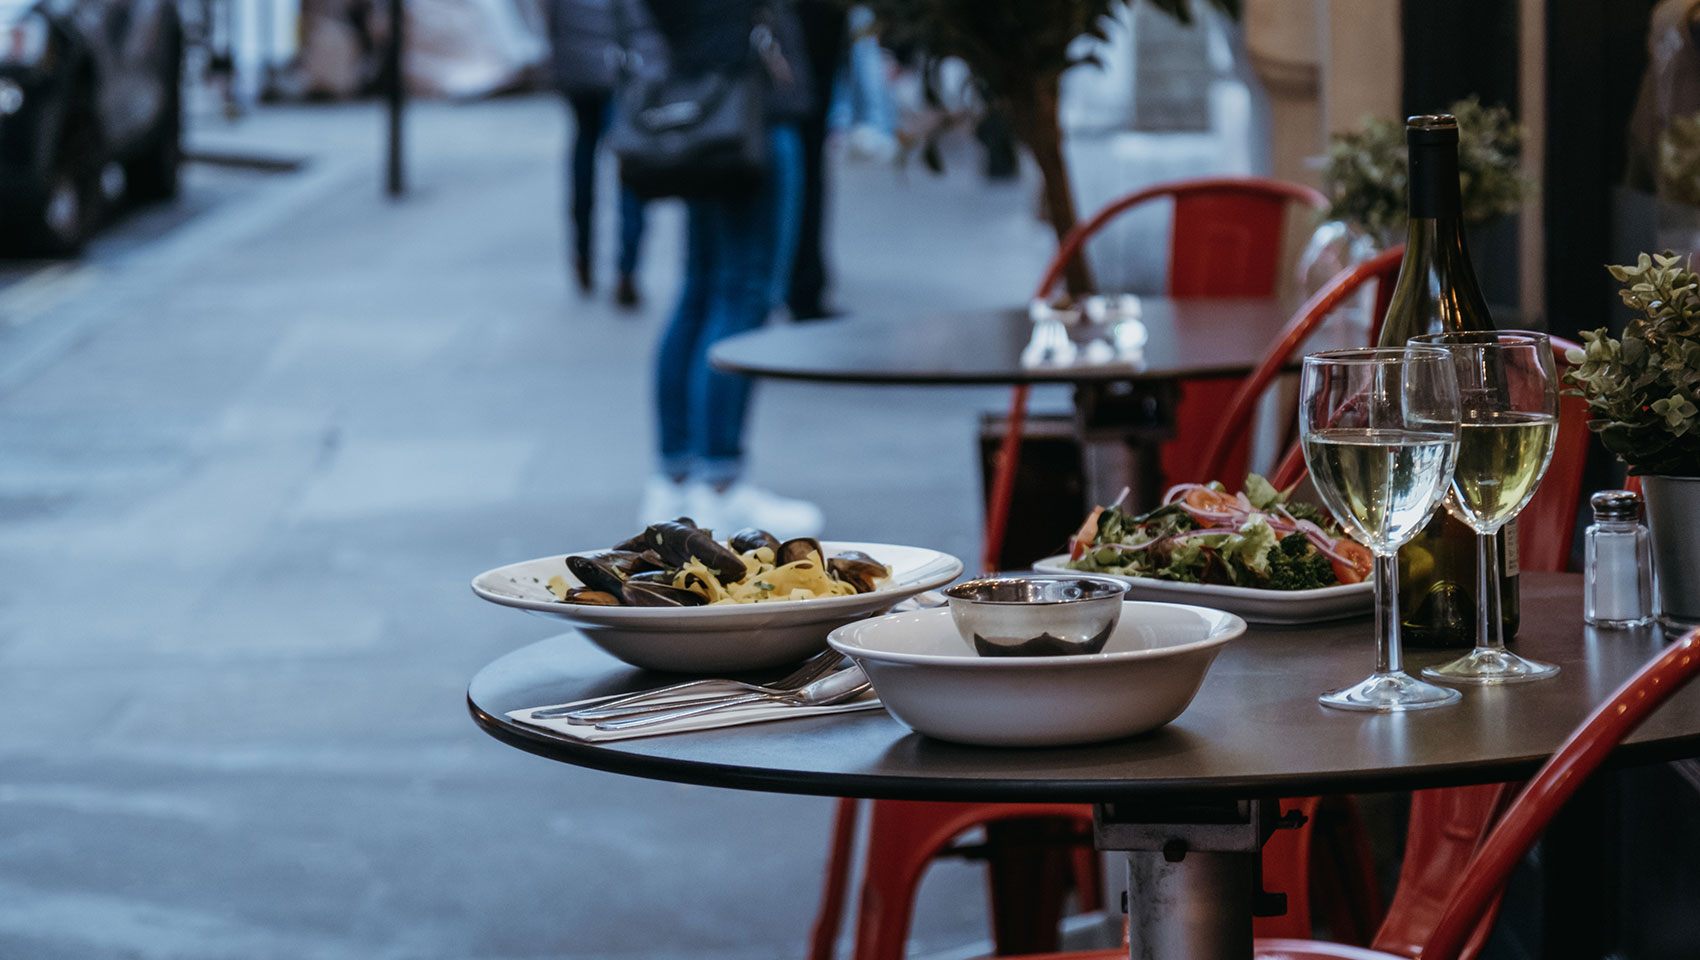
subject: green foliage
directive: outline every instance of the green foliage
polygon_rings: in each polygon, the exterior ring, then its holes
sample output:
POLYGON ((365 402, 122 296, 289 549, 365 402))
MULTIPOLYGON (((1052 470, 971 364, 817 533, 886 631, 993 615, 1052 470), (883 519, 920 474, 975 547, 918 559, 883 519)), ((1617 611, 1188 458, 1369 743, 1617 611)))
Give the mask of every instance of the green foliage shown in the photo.
MULTIPOLYGON (((1128 0, 867 0, 880 23, 883 42, 892 46, 913 46, 932 58, 952 56, 962 59, 987 94, 995 99, 1020 99, 1028 97, 1035 86, 1058 77, 1081 60, 1069 50, 1078 37, 1107 40, 1110 18, 1128 0)), ((1142 0, 1183 22, 1191 22, 1191 0, 1142 0)), ((1208 0, 1237 19, 1240 0, 1208 0)))
MULTIPOLYGON (((1332 201, 1326 218, 1352 223, 1381 238, 1404 231, 1407 212, 1407 156, 1404 122, 1367 116, 1356 131, 1335 135, 1330 142, 1324 174, 1324 191, 1332 201)), ((1518 156, 1522 133, 1504 107, 1484 107, 1473 97, 1453 103, 1448 111, 1458 118, 1460 137, 1460 178, 1463 220, 1469 224, 1484 223, 1516 211, 1528 191, 1529 184, 1518 170, 1518 156)))
POLYGON ((1622 339, 1612 339, 1605 328, 1581 334, 1584 349, 1569 351, 1570 368, 1563 377, 1571 395, 1586 397, 1593 416, 1590 425, 1608 449, 1630 465, 1632 474, 1700 476, 1700 278, 1672 251, 1656 256, 1641 253, 1635 266, 1607 266, 1611 275, 1625 287, 1619 292, 1623 302, 1638 313, 1627 324, 1622 339))

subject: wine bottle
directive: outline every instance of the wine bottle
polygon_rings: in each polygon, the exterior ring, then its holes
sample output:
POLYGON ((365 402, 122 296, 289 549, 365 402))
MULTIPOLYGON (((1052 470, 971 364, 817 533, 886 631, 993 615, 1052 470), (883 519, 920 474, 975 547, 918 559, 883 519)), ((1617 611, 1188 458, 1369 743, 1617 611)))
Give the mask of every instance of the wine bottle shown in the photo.
MULTIPOLYGON (((1494 329, 1466 248, 1461 212, 1457 121, 1451 114, 1413 116, 1407 120, 1408 171, 1408 228, 1403 262, 1379 339, 1380 346, 1403 346, 1411 337, 1426 333, 1494 329)), ((1473 647, 1478 615, 1476 534, 1443 508, 1399 553, 1399 597, 1403 643, 1419 647, 1473 647)), ((1508 641, 1519 626, 1519 607, 1516 526, 1514 520, 1499 531, 1502 558, 1501 617, 1508 641)))

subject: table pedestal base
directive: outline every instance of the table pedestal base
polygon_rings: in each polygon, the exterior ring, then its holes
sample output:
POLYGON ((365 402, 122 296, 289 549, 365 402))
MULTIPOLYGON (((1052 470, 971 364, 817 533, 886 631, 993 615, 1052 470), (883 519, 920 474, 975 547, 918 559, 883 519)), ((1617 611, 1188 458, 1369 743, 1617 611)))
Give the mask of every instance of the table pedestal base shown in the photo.
POLYGON ((1095 807, 1095 840, 1100 849, 1127 851, 1130 960, 1249 960, 1253 954, 1252 916, 1261 908, 1258 873, 1260 847, 1277 825, 1273 817, 1278 808, 1274 802, 1246 801, 1215 804, 1100 804, 1095 807))
POLYGON ((1129 933, 1131 960, 1246 960, 1252 956, 1253 872, 1257 854, 1189 852, 1182 860, 1170 863, 1162 853, 1128 852, 1129 933))

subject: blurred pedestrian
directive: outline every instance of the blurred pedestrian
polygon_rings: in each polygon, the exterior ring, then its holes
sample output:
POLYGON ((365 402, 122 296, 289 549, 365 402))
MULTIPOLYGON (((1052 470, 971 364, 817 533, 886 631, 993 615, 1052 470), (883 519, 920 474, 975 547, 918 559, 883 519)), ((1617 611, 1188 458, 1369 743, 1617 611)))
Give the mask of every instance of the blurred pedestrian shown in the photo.
MULTIPOLYGON (((554 78, 574 117, 574 132, 567 165, 574 276, 581 291, 588 294, 595 289, 595 199, 598 144, 610 123, 617 51, 611 0, 552 0, 547 6, 554 78)), ((645 219, 644 201, 623 186, 619 192, 619 244, 615 301, 623 307, 636 307, 641 297, 635 280, 645 219)))
POLYGON ((838 0, 798 0, 797 9, 810 66, 811 96, 809 113, 800 126, 803 149, 803 193, 796 252, 787 300, 792 319, 802 321, 825 319, 835 315, 824 298, 831 281, 824 246, 826 174, 825 147, 829 131, 829 119, 834 99, 834 80, 844 53, 847 30, 846 13, 838 0))
POLYGON ((850 42, 844 73, 845 81, 838 86, 835 108, 834 126, 847 130, 848 146, 852 155, 877 162, 890 162, 898 155, 899 147, 896 137, 896 107, 890 86, 887 56, 880 42, 877 18, 870 8, 858 5, 850 8, 848 15, 850 42))
POLYGON ((672 72, 684 77, 738 77, 753 69, 764 79, 766 166, 753 185, 688 193, 684 281, 677 309, 659 345, 655 370, 660 472, 647 486, 639 512, 643 524, 688 514, 701 525, 728 533, 745 526, 760 527, 782 537, 818 534, 824 518, 815 504, 779 496, 743 481, 744 440, 751 381, 712 370, 708 361, 709 348, 720 339, 759 327, 787 293, 802 203, 802 148, 798 125, 809 113, 808 66, 793 8, 782 0, 645 0, 656 30, 665 38, 672 72))

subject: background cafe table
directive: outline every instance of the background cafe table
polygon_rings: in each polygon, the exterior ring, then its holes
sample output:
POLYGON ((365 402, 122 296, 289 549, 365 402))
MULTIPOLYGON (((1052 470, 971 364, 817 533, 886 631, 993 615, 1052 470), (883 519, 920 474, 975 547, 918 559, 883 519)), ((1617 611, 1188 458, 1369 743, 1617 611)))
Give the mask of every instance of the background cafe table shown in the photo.
MULTIPOLYGON (((1146 736, 1090 746, 1037 749, 975 748, 940 742, 912 733, 880 710, 589 745, 513 721, 507 711, 657 685, 663 678, 621 665, 573 633, 538 642, 494 661, 473 677, 467 694, 470 713, 486 732, 512 746, 562 762, 634 776, 732 788, 834 796, 936 800, 1095 803, 1099 847, 1128 851, 1135 956, 1205 958, 1249 957, 1255 856, 1276 814, 1270 798, 1417 788, 1522 779, 1534 771, 1588 713, 1664 644, 1659 630, 1597 632, 1581 624, 1580 576, 1525 573, 1519 651, 1563 666, 1560 676, 1542 683, 1466 691, 1460 705, 1396 716, 1332 711, 1315 703, 1316 693, 1357 679, 1374 653, 1367 619, 1297 627, 1256 626, 1225 648, 1190 708, 1172 724, 1146 736)), ((1700 753, 1700 685, 1691 686, 1654 715, 1612 758, 1618 764, 1648 762, 1700 753)), ((1446 659, 1447 651, 1409 655, 1411 669, 1446 659)))
MULTIPOLYGON (((1137 502, 1155 502, 1154 448, 1170 434, 1173 392, 1178 379, 1246 375, 1256 366, 1290 316, 1275 299, 1142 297, 1140 318, 1149 334, 1138 361, 1028 368, 1020 360, 1034 327, 1026 309, 916 317, 904 320, 859 320, 779 325, 725 339, 711 348, 710 361, 722 370, 749 376, 840 383, 934 385, 1071 383, 1076 386, 1076 408, 1083 441, 1109 435, 1127 443, 1134 458, 1122 476, 1088 477, 1088 502, 1109 502, 1131 479, 1137 502)), ((1364 332, 1324 327, 1313 350, 1361 343, 1321 343, 1331 337, 1362 338, 1364 332)))

